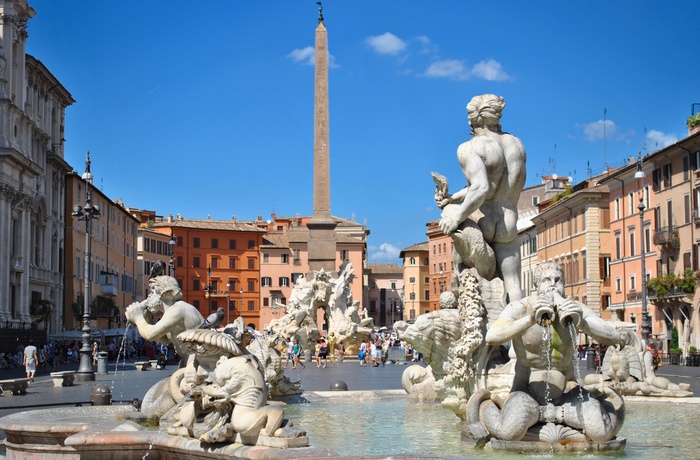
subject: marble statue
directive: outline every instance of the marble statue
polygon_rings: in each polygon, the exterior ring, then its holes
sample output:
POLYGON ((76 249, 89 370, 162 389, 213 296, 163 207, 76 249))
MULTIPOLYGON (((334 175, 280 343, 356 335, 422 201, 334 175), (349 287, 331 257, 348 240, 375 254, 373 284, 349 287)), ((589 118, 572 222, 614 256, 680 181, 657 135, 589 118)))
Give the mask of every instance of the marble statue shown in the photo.
POLYGON ((177 352, 182 358, 180 365, 183 366, 187 363, 188 353, 176 337, 186 330, 200 327, 204 322, 204 318, 196 307, 182 300, 182 292, 175 278, 168 276, 155 276, 149 280, 149 295, 144 301, 132 303, 125 311, 127 321, 136 326, 142 338, 149 341, 155 341, 165 344, 173 344, 177 352), (153 318, 157 320, 152 324, 153 318))
POLYGON ((271 397, 285 396, 302 394, 301 381, 292 381, 284 372, 281 365, 282 359, 282 354, 280 350, 276 348, 277 339, 273 337, 263 336, 254 336, 248 345, 247 349, 251 354, 255 356, 262 365, 264 369, 265 380, 268 387, 268 392, 271 397))
POLYGON ((346 264, 335 279, 323 269, 314 273, 313 279, 308 279, 301 277, 296 281, 287 305, 285 307, 285 315, 272 321, 268 328, 270 334, 287 339, 296 337, 304 350, 308 350, 320 336, 316 320, 319 308, 325 309, 329 324, 329 334, 333 333, 337 339, 337 343, 343 343, 346 349, 370 336, 373 326, 372 318, 361 319, 359 315, 359 302, 352 302, 350 285, 354 277, 354 270, 351 264, 346 264))
POLYGON ((619 392, 605 384, 589 390, 578 385, 573 360, 578 334, 584 333, 601 343, 614 346, 623 342, 623 334, 600 318, 587 306, 565 297, 563 271, 557 264, 543 263, 537 267, 535 275, 537 291, 525 299, 520 289, 520 260, 517 236, 517 202, 525 181, 526 151, 518 138, 502 131, 500 120, 505 103, 501 97, 488 94, 474 97, 467 106, 473 139, 459 146, 457 156, 468 186, 451 195, 446 178, 433 172, 436 205, 442 210, 439 229, 454 240, 452 291, 440 294, 440 310, 420 315, 413 324, 399 322, 394 326, 400 337, 424 355, 430 374, 408 368, 402 381, 409 396, 419 401, 434 397, 424 389, 430 386, 443 407, 448 408, 464 421, 461 439, 477 448, 488 446, 500 449, 555 451, 564 450, 624 450, 624 441, 616 437, 624 421, 624 402, 619 392))
POLYGON ((303 430, 294 427, 289 421, 284 419, 284 410, 279 406, 267 404, 268 389, 265 379, 265 369, 253 354, 241 354, 241 350, 230 335, 207 329, 192 329, 179 334, 178 339, 193 357, 186 366, 171 377, 174 399, 178 402, 170 412, 160 419, 169 434, 192 437, 206 443, 233 442, 239 441, 247 445, 262 445, 279 448, 281 441, 285 447, 307 445, 308 441, 303 430))
POLYGON ((563 269, 555 263, 541 263, 535 270, 536 292, 524 299, 511 302, 491 325, 485 337, 487 343, 495 346, 510 340, 516 357, 515 375, 510 393, 505 401, 492 399, 487 388, 472 395, 468 404, 468 430, 477 444, 494 437, 500 440, 519 441, 525 438, 543 441, 584 441, 603 442, 610 441, 622 427, 624 405, 618 393, 608 388, 599 396, 579 387, 574 376, 573 358, 576 348, 576 336, 581 331, 600 343, 611 345, 622 343, 622 337, 618 331, 600 318, 584 304, 565 298, 563 269), (552 425, 556 426, 557 438, 552 439, 552 425))
POLYGON ((453 267, 453 273, 459 273, 461 264, 468 268, 474 266, 489 280, 494 271, 501 276, 509 301, 519 300, 522 296, 520 289, 520 256, 517 235, 517 203, 526 179, 526 152, 519 138, 502 131, 500 120, 505 104, 503 97, 487 94, 474 97, 467 106, 467 110, 473 138, 458 147, 457 156, 468 186, 453 194, 448 193, 446 179, 433 173, 437 186, 435 200, 439 208, 443 210, 439 225, 444 234, 452 236, 455 242, 455 261, 461 262, 453 267), (495 257, 495 270, 486 267, 484 263, 491 263, 495 257))
POLYGON ((601 367, 601 373, 589 374, 584 377, 584 387, 591 392, 606 386, 613 388, 624 395, 674 397, 689 397, 693 395, 689 384, 677 384, 664 377, 656 376, 654 371, 652 350, 645 346, 636 332, 637 324, 619 323, 613 324, 621 332, 624 343, 607 348, 601 367))

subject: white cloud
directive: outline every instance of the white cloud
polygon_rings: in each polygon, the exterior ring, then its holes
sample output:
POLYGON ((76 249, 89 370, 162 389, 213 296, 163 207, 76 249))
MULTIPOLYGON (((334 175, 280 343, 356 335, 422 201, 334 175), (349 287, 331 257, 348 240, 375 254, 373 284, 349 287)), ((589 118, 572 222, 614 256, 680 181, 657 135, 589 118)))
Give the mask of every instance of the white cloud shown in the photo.
POLYGON ((465 80, 472 77, 480 78, 489 81, 501 81, 510 79, 510 77, 502 68, 501 64, 492 59, 479 62, 469 70, 463 61, 454 60, 441 60, 431 63, 423 75, 423 76, 433 78, 448 78, 458 80, 465 80))
MULTIPOLYGON (((287 57, 298 63, 305 65, 315 65, 315 48, 311 46, 306 47, 301 49, 296 49, 289 53, 287 57)), ((335 63, 335 59, 333 55, 329 53, 328 62, 329 68, 337 68, 340 66, 335 63)))
POLYGON ((286 56, 290 58, 294 61, 307 65, 315 65, 315 48, 311 46, 306 47, 301 49, 295 49, 286 56))
POLYGON ((606 136, 614 137, 617 131, 617 128, 615 124, 612 120, 600 120, 583 125, 583 130, 586 141, 593 142, 603 139, 606 136))
POLYGON ((651 130, 646 133, 646 137, 645 141, 648 148, 651 152, 656 151, 674 143, 678 141, 677 135, 673 134, 668 134, 655 130, 651 130))
POLYGON ((490 60, 480 62, 473 66, 471 73, 475 76, 490 81, 500 81, 509 80, 510 76, 503 70, 501 64, 493 59, 488 59, 490 60))
POLYGON ((405 41, 394 35, 388 32, 385 33, 377 36, 371 36, 364 41, 377 53, 380 54, 395 55, 399 54, 405 50, 407 46, 405 41))
POLYGON ((401 249, 389 243, 383 243, 378 247, 370 246, 368 249, 368 259, 373 263, 381 263, 392 262, 396 263, 401 251, 401 249))
POLYGON ((469 72, 463 62, 456 60, 442 60, 431 63, 423 75, 430 78, 449 78, 461 80, 467 79, 469 76, 469 72))

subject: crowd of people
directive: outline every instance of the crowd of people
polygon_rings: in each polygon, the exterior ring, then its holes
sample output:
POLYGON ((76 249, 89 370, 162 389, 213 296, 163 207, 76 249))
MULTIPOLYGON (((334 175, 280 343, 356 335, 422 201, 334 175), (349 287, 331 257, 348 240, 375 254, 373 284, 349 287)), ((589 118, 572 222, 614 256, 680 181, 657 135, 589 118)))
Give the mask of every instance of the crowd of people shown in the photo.
MULTIPOLYGON (((79 351, 82 347, 82 340, 60 340, 50 341, 41 346, 36 347, 31 339, 26 347, 21 343, 13 350, 0 351, 0 369, 6 369, 35 366, 35 372, 28 371, 28 378, 34 378, 34 372, 44 373, 60 371, 62 366, 79 363, 80 359, 79 351), (35 347, 35 352, 29 347, 35 347)), ((107 352, 109 361, 123 360, 158 359, 162 357, 166 360, 171 359, 177 360, 177 356, 172 348, 156 342, 151 342, 140 339, 136 341, 127 340, 122 348, 122 339, 108 339, 104 343, 95 341, 92 345, 91 358, 93 365, 97 364, 97 352, 107 352)))
MULTIPOLYGON (((361 367, 378 367, 386 365, 389 355, 390 346, 399 348, 397 361, 404 361, 408 355, 412 356, 412 361, 416 362, 421 360, 420 352, 414 351, 410 345, 398 339, 395 334, 388 334, 384 332, 374 332, 371 337, 360 343, 357 356, 361 367)), ((317 368, 327 368, 328 362, 344 362, 346 351, 343 343, 337 343, 332 332, 328 337, 322 337, 317 340, 310 351, 310 355, 317 368)), ((306 368, 303 359, 304 350, 297 339, 291 338, 285 342, 283 353, 286 358, 281 368, 286 369, 291 362, 291 369, 306 368)))

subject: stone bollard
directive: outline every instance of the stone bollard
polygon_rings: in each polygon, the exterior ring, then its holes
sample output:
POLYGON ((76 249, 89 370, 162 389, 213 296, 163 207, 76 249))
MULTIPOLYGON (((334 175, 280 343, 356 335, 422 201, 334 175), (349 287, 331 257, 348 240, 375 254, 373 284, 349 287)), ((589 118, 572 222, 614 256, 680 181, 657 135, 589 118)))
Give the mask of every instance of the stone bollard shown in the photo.
POLYGON ((340 380, 335 382, 330 385, 330 391, 348 391, 348 387, 346 383, 343 381, 341 381, 340 380))
POLYGON ((104 384, 95 384, 91 392, 91 400, 92 404, 96 406, 107 405, 111 405, 112 397, 111 389, 108 385, 104 384))

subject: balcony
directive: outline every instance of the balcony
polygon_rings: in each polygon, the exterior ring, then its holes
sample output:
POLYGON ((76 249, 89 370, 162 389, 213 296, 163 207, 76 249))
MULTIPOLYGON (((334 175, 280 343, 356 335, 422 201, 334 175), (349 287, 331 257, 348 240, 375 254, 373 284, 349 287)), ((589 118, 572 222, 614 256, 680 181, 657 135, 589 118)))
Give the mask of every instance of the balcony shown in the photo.
POLYGON ((108 295, 115 296, 117 293, 117 287, 113 285, 109 284, 102 284, 101 287, 101 294, 104 295, 108 295))
POLYGON ((677 228, 673 226, 657 229, 654 234, 653 241, 655 245, 664 246, 674 249, 678 249, 680 246, 680 242, 677 228))
POLYGON ((626 294, 627 301, 641 301, 642 299, 642 293, 640 292, 631 292, 626 294))
POLYGON ((664 299, 672 299, 681 297, 686 296, 692 296, 692 293, 687 292, 677 286, 671 286, 667 288, 660 296, 655 288, 649 287, 648 288, 647 296, 649 300, 653 300, 661 298, 664 299))

